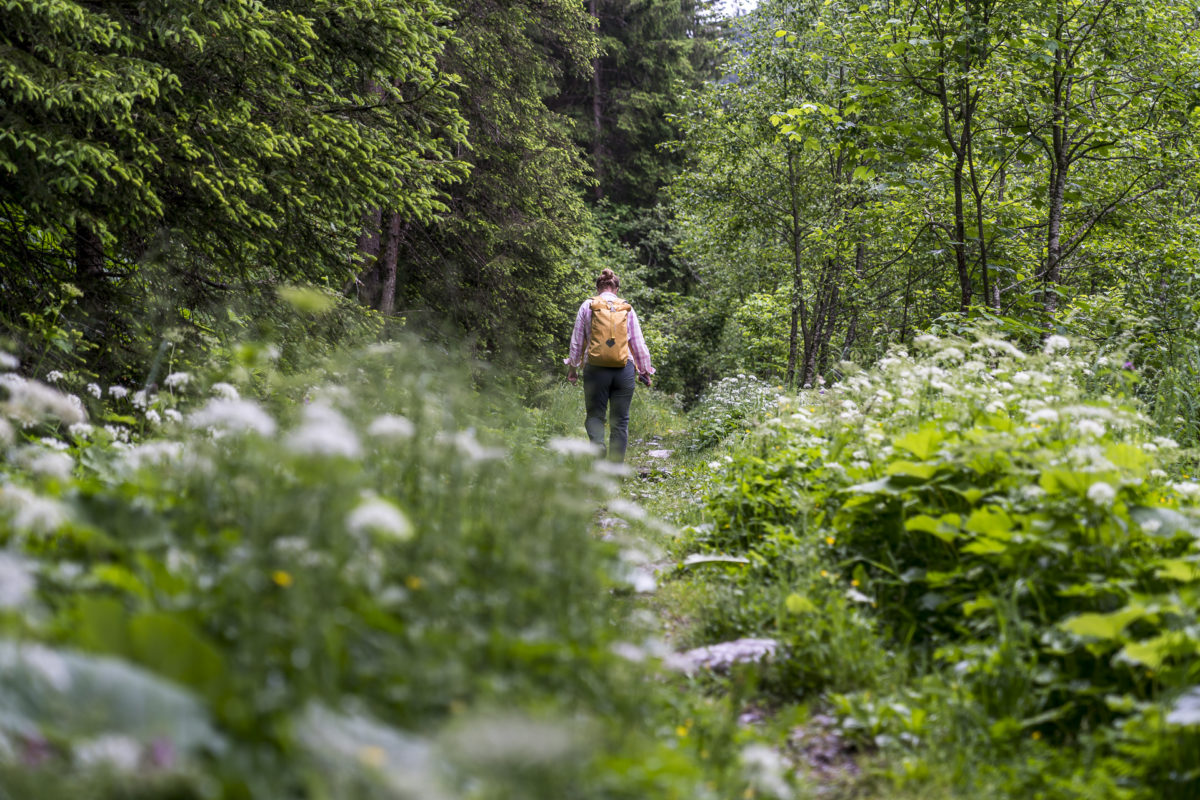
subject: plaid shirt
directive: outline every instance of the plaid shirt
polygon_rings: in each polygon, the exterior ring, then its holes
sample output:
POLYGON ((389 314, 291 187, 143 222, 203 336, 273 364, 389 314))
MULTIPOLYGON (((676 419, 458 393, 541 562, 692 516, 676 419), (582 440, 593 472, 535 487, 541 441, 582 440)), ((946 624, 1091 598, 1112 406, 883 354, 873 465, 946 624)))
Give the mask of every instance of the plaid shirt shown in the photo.
MULTIPOLYGON (((577 368, 586 363, 586 348, 590 334, 592 315, 591 307, 592 297, 581 304, 577 314, 570 345, 569 355, 563 363, 577 368)), ((651 363, 650 355, 644 340, 635 312, 631 310, 627 317, 630 351, 638 374, 654 374, 655 370, 651 363)), ((605 292, 598 295, 604 299, 620 300, 613 292, 605 292)))

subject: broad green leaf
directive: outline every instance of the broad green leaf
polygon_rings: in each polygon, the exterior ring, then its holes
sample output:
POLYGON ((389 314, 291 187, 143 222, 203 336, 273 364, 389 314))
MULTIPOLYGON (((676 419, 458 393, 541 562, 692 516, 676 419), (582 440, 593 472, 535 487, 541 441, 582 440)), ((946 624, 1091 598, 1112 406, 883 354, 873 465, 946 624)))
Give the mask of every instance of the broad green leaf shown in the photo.
POLYGON ((912 531, 926 532, 948 543, 952 542, 958 534, 955 528, 938 519, 925 515, 918 515, 905 521, 906 529, 912 531))
POLYGON ((792 592, 786 599, 785 604, 789 613, 796 615, 815 612, 816 608, 815 604, 807 597, 792 592))
POLYGON ((1121 652, 1120 657, 1127 661, 1142 664, 1152 669, 1159 669, 1167 658, 1173 656, 1191 657, 1196 653, 1197 642, 1191 639, 1183 631, 1168 631, 1147 640, 1128 644, 1121 652))
POLYGON ((1002 542, 988 538, 984 538, 975 541, 961 548, 961 552, 965 553, 981 555, 992 555, 1006 552, 1007 546, 1002 542))
POLYGON ((1141 606, 1130 606, 1108 614, 1096 613, 1087 613, 1078 615, 1060 623, 1060 627, 1074 634, 1101 639, 1114 639, 1132 622, 1147 615, 1147 610, 1141 606))
POLYGON ((1161 562, 1155 574, 1159 577, 1181 582, 1189 582, 1200 580, 1200 563, 1183 559, 1169 559, 1161 562))
POLYGON ((968 531, 995 538, 1007 539, 1011 538, 1011 532, 1014 525, 1014 520, 1007 512, 994 506, 974 510, 967 520, 964 526, 968 531))
POLYGON ((945 438, 943 433, 936 426, 928 425, 918 431, 912 432, 896 440, 894 445, 911 453, 918 458, 924 460, 929 458, 936 450, 938 446, 945 438))
POLYGON ((1051 469, 1043 472, 1039 480, 1039 485, 1048 493, 1053 494, 1068 491, 1081 495, 1085 495, 1088 489, 1097 478, 1094 474, 1086 474, 1070 470, 1058 469, 1051 469))
POLYGON ((1105 457, 1119 468, 1127 469, 1140 475, 1153 459, 1151 455, 1135 445, 1121 442, 1109 445, 1105 450, 1105 457))
POLYGON ((938 470, 938 465, 934 464, 920 463, 908 461, 897 461, 888 465, 886 472, 888 475, 912 477, 927 480, 933 476, 938 470))
POLYGON ((157 673, 180 683, 210 694, 218 689, 225 677, 224 659, 217 647, 205 636, 180 617, 165 612, 153 612, 136 616, 129 622, 129 635, 137 660, 157 673))
POLYGON ((962 607, 964 615, 969 617, 976 613, 994 608, 995 604, 995 599, 988 595, 982 595, 971 601, 964 602, 962 607))

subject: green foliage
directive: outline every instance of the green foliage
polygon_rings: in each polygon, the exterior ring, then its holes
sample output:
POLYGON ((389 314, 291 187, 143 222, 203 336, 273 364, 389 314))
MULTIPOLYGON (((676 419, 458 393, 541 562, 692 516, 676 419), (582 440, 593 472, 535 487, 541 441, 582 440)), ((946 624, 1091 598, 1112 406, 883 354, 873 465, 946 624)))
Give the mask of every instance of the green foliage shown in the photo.
MULTIPOLYGON (((299 796, 430 797, 584 796, 728 796, 744 789, 733 740, 657 744, 661 727, 678 724, 648 666, 619 656, 646 633, 626 615, 616 549, 588 534, 595 502, 616 492, 612 479, 576 452, 553 453, 529 434, 536 425, 490 385, 473 388, 415 342, 404 340, 348 352, 300 372, 279 370, 272 347, 241 346, 223 371, 168 374, 158 392, 88 389, 89 423, 82 401, 6 372, 0 431, 6 445, 0 501, 0 709, 0 784, 7 793, 36 783, 40 797, 278 797, 282 786, 299 796)), ((302 292, 291 299, 309 307, 317 297, 302 292)))
MULTIPOLYGON (((1052 335, 1039 353, 1023 352, 993 332, 977 331, 961 337, 918 338, 919 355, 896 349, 871 372, 854 371, 828 391, 781 400, 774 416, 722 467, 709 494, 709 522, 694 529, 689 545, 749 557, 744 576, 709 577, 703 582, 728 598, 706 607, 701 629, 716 635, 770 634, 791 642, 788 612, 813 620, 817 630, 835 630, 825 652, 839 653, 849 644, 870 651, 872 635, 912 651, 919 677, 906 699, 894 689, 877 701, 862 693, 836 700, 849 725, 874 744, 936 763, 946 747, 962 761, 955 781, 978 789, 995 780, 1006 796, 1036 787, 1063 798, 1084 786, 1123 785, 1131 797, 1184 797, 1196 790, 1197 777, 1163 737, 1192 737, 1187 689, 1197 684, 1197 532, 1199 487, 1176 467, 1179 446, 1156 432, 1134 398, 1134 375, 1117 359, 1052 335), (1083 783, 1046 775, 1053 757, 1035 746, 1040 740, 1075 746, 1078 760, 1102 770, 1083 783), (1037 769, 973 775, 975 755, 993 748, 1016 755, 1032 740, 1037 769), (869 612, 864 628, 837 623, 827 598, 869 612), (833 587, 812 589, 815 570, 833 587), (1156 725, 1170 733, 1147 737, 1156 725)), ((859 687, 895 686, 880 664, 855 672, 836 658, 829 670, 805 677, 805 665, 822 663, 811 646, 799 648, 790 689, 811 692, 856 682, 859 687)))

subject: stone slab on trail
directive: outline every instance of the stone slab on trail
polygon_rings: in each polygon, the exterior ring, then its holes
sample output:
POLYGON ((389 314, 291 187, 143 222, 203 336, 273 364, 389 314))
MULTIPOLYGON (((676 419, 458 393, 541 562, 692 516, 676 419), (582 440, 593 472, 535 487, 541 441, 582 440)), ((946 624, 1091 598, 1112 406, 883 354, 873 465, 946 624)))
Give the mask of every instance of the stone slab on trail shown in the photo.
POLYGON ((771 659, 780 645, 778 640, 765 638, 744 638, 702 647, 674 654, 667 660, 670 666, 689 673, 702 669, 718 672, 727 672, 734 664, 759 662, 771 659))

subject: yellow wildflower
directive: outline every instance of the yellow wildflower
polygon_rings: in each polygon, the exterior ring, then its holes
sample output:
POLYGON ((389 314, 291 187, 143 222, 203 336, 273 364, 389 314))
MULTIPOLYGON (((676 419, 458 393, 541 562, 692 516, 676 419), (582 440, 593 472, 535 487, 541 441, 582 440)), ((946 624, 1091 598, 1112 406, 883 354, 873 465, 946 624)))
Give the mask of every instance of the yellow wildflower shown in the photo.
POLYGON ((365 746, 359 753, 359 759, 364 764, 376 768, 382 767, 385 761, 386 754, 382 748, 377 746, 365 746))
POLYGON ((282 570, 278 570, 272 573, 272 581, 279 586, 285 588, 290 587, 293 583, 293 577, 287 572, 282 570))
POLYGON ((421 578, 416 576, 408 576, 405 580, 406 585, 410 590, 415 591, 419 590, 422 586, 423 582, 421 578))

